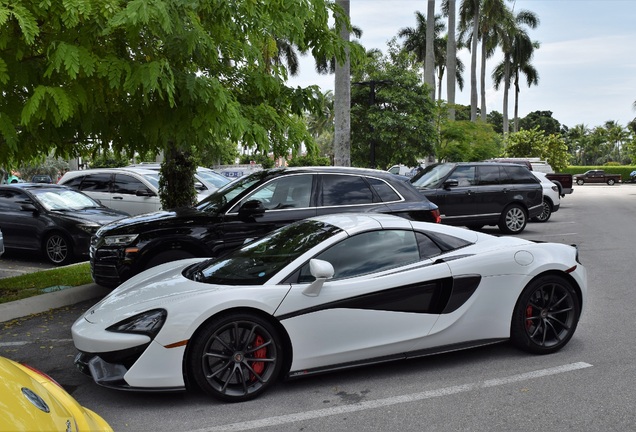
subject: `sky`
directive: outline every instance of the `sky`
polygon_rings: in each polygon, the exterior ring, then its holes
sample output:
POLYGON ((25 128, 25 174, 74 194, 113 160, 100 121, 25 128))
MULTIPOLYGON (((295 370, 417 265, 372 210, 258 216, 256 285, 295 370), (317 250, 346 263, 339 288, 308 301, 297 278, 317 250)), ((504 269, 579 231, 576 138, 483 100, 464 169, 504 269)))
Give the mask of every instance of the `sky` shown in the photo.
MULTIPOLYGON (((531 38, 541 44, 532 61, 539 74, 539 84, 529 88, 523 78, 519 99, 519 116, 523 117, 534 111, 551 111, 554 118, 567 127, 582 124, 589 128, 601 126, 607 121, 615 121, 624 126, 636 117, 633 105, 636 100, 636 0, 517 0, 506 2, 516 12, 523 9, 534 12, 540 20, 539 26, 529 32, 531 38)), ((400 29, 407 27, 416 28, 415 12, 419 11, 425 15, 427 10, 427 0, 350 0, 351 23, 363 31, 360 43, 367 49, 377 48, 386 54, 388 41, 397 35, 400 29)), ((319 85, 323 91, 334 90, 334 76, 315 74, 313 59, 301 56, 300 75, 289 80, 289 84, 295 86, 319 85)), ((495 91, 489 78, 495 64, 501 61, 501 54, 497 54, 488 61, 486 91, 487 109, 503 112, 503 85, 499 91, 495 91)), ((465 65, 463 92, 456 91, 456 103, 470 105, 470 53, 464 49, 459 55, 465 65)), ((509 119, 514 115, 514 97, 511 91, 509 101, 509 119)), ((441 0, 436 0, 436 13, 440 13, 441 0)), ((442 93, 444 100, 447 91, 443 88, 442 93)))

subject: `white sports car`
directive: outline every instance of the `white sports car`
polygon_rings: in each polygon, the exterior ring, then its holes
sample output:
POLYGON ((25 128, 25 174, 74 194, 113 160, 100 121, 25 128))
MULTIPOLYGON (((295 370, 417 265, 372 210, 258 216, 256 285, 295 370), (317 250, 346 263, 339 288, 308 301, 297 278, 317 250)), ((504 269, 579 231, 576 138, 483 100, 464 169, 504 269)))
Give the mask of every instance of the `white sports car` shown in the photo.
POLYGON ((260 395, 279 377, 290 378, 394 359, 403 359, 509 340, 516 346, 531 353, 546 354, 561 349, 573 336, 586 299, 587 277, 574 246, 552 243, 537 243, 514 237, 497 237, 456 227, 412 221, 393 216, 369 214, 337 214, 306 219, 280 229, 224 257, 212 259, 195 258, 168 263, 148 270, 128 280, 80 317, 71 328, 78 353, 75 364, 102 386, 131 390, 178 390, 197 385, 216 398, 227 401, 243 401, 260 395))

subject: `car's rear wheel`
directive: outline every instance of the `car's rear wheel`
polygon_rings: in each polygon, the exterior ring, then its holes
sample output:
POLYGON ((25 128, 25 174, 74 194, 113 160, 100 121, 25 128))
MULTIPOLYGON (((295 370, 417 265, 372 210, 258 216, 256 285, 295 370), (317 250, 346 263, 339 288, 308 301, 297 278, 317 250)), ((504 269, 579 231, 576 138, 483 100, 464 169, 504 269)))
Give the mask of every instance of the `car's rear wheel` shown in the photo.
POLYGON ((513 314, 511 326, 511 340, 514 345, 523 350, 538 354, 547 354, 555 352, 565 346, 572 337, 576 329, 580 314, 580 306, 579 299, 571 283, 565 278, 555 275, 545 275, 531 282, 523 291, 517 302, 513 314))
POLYGON ((192 258, 196 256, 187 251, 181 250, 171 250, 169 251, 161 252, 156 255, 149 260, 145 268, 149 268, 154 267, 158 265, 182 259, 192 258))
POLYGON ((202 390, 220 400, 232 402, 241 402, 257 397, 275 382, 280 372, 283 361, 283 352, 278 332, 272 324, 256 315, 245 313, 236 313, 215 320, 206 325, 192 340, 187 360, 187 365, 190 375, 202 390))
POLYGON ((610 186, 615 184, 615 180, 613 179, 608 179, 607 182, 608 186, 609 184, 610 186))
POLYGON ((550 219, 552 211, 552 207, 550 203, 547 199, 544 198, 543 203, 543 211, 539 216, 532 218, 533 221, 540 222, 546 222, 550 219))
POLYGON ((582 185, 586 182, 582 179, 577 179, 576 183, 579 185, 582 185))
POLYGON ((498 226, 501 231, 506 234, 516 234, 520 233, 524 230, 528 220, 526 212, 524 208, 517 204, 512 204, 505 208, 501 215, 498 226))
POLYGON ((45 256, 48 261, 55 265, 64 265, 68 264, 72 261, 73 257, 72 245, 69 239, 64 235, 60 233, 50 233, 45 239, 42 245, 42 249, 45 256))

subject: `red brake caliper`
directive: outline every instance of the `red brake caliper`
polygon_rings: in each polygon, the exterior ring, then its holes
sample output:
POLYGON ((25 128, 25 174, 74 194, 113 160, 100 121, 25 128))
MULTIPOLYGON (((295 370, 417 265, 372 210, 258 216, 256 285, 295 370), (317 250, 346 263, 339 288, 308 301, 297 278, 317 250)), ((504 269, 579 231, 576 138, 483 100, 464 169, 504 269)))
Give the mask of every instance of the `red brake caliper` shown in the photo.
POLYGON ((529 305, 528 305, 526 309, 526 328, 527 330, 531 328, 533 323, 532 324, 531 316, 532 318, 533 307, 529 305))
MULTIPOLYGON (((255 373, 259 375, 262 373, 265 367, 265 362, 252 362, 251 366, 255 373)), ((262 348, 258 349, 254 352, 254 358, 265 358, 267 354, 267 347, 262 348)), ((262 336, 256 335, 254 342, 254 347, 258 347, 264 344, 264 340, 262 336)), ((251 379, 252 381, 256 380, 256 376, 252 376, 251 379)))

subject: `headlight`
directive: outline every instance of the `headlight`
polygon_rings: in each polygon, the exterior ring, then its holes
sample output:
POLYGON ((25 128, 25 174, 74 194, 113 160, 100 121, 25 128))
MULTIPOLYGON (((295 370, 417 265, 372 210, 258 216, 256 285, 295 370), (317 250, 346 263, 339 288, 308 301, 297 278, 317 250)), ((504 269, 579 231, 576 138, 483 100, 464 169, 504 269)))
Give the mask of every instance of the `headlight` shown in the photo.
POLYGON ((107 236, 103 238, 105 246, 123 246, 131 244, 135 240, 136 240, 139 234, 131 234, 127 235, 119 235, 107 236))
POLYGON ((167 311, 163 309, 158 309, 145 312, 122 321, 107 328, 107 331, 126 333, 134 333, 146 335, 154 339, 162 327, 167 317, 167 311))
POLYGON ((77 227, 89 234, 95 234, 96 232, 100 227, 100 225, 96 224, 78 224, 77 227))

